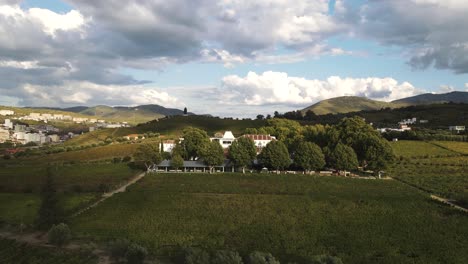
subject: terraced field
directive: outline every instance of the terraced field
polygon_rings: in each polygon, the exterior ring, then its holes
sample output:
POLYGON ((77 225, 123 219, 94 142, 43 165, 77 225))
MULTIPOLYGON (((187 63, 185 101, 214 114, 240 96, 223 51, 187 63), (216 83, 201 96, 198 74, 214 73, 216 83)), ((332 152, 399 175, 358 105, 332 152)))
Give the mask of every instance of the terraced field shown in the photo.
POLYGON ((159 174, 146 177, 128 191, 113 197, 72 221, 72 229, 83 236, 106 240, 117 237, 129 238, 150 248, 152 252, 164 254, 179 246, 198 245, 213 249, 232 248, 244 255, 254 250, 261 250, 271 252, 285 263, 292 261, 307 263, 313 255, 327 254, 338 256, 346 263, 466 263, 468 259, 466 248, 468 241, 468 219, 465 215, 432 201, 427 195, 396 181, 382 181, 296 175, 219 174, 215 175, 191 174, 159 174))

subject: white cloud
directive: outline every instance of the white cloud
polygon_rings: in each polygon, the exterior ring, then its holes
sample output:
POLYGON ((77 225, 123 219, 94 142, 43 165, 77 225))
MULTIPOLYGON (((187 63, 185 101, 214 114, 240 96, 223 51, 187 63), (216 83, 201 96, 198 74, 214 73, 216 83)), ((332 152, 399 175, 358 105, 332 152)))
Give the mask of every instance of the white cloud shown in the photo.
POLYGON ((156 104, 168 107, 181 107, 183 104, 176 98, 156 87, 149 87, 141 85, 128 86, 110 85, 100 85, 88 82, 81 82, 76 81, 72 82, 66 82, 62 85, 50 86, 33 85, 27 84, 22 87, 23 93, 18 95, 23 101, 27 101, 29 106, 46 106, 74 105, 78 104, 87 105, 98 105, 104 102, 108 105, 131 105, 156 104))
POLYGON ((303 106, 311 104, 324 99, 341 96, 361 96, 384 101, 390 101, 418 94, 419 90, 407 82, 400 83, 396 80, 391 78, 343 78, 335 76, 330 77, 326 80, 307 79, 296 77, 290 77, 287 73, 281 72, 273 72, 269 71, 260 75, 254 72, 250 72, 244 77, 233 75, 227 76, 223 78, 221 91, 223 103, 238 105, 244 104, 251 105, 258 105, 279 104, 303 106))
POLYGON ((59 14, 54 12, 47 9, 36 8, 32 8, 28 10, 28 14, 33 18, 37 19, 42 23, 44 27, 44 31, 52 35, 58 30, 75 30, 80 29, 84 25, 85 21, 83 15, 79 12, 75 10, 72 10, 65 14, 59 14))

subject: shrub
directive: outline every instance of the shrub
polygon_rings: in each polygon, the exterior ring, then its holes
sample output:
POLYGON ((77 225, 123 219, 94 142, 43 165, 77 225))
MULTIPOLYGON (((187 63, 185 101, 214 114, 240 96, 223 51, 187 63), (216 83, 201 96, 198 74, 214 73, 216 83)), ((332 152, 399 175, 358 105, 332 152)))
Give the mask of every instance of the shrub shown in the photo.
POLYGON ((148 253, 146 249, 146 248, 143 247, 137 244, 132 243, 128 248, 126 254, 127 263, 132 264, 140 264, 144 263, 144 261, 148 253))
POLYGON ((67 225, 63 223, 59 223, 61 224, 51 226, 53 227, 48 231, 48 239, 49 243, 60 247, 67 244, 71 239, 71 232, 68 226, 69 225, 67 225))
POLYGON ((118 260, 125 257, 127 253, 129 247, 131 243, 128 240, 124 239, 117 239, 119 240, 111 241, 109 244, 109 249, 111 257, 115 260, 118 260))
POLYGON ((2 157, 6 160, 10 160, 11 159, 11 155, 7 154, 6 154, 2 157))
POLYGON ((249 264, 280 264, 280 262, 275 259, 271 253, 268 253, 255 251, 249 255, 249 264))
POLYGON ((125 156, 122 160, 122 162, 130 162, 132 158, 129 156, 125 156))
POLYGON ((241 257, 237 252, 228 250, 221 250, 214 253, 211 263, 214 264, 242 264, 243 262, 241 257))
POLYGON ((116 164, 122 162, 122 159, 119 157, 114 157, 113 159, 113 163, 116 164))
POLYGON ((210 263, 210 256, 208 252, 203 249, 199 248, 188 248, 185 253, 185 263, 188 264, 205 264, 210 263))
POLYGON ((327 255, 321 255, 313 257, 312 263, 315 264, 343 264, 342 260, 340 258, 327 255))

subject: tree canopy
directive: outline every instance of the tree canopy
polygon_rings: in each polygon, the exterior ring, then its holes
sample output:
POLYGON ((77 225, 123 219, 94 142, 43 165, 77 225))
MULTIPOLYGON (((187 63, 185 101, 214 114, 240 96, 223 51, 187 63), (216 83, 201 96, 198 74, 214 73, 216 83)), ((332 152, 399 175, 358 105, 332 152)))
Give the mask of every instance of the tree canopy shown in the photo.
POLYGON ((177 155, 173 155, 171 161, 170 160, 171 167, 175 168, 176 170, 182 167, 183 167, 184 163, 184 161, 182 157, 180 155, 176 154, 177 155))
POLYGON ((221 146, 218 142, 214 141, 213 142, 209 142, 204 145, 204 146, 201 150, 200 156, 203 160, 206 165, 210 167, 210 172, 212 171, 213 167, 218 165, 222 165, 224 161, 224 152, 221 146))
POLYGON ((296 149, 294 156, 294 161, 296 165, 307 171, 312 170, 316 170, 325 167, 325 158, 323 153, 319 146, 313 143, 309 142, 301 142, 296 149))
POLYGON ((328 152, 329 160, 329 165, 339 170, 345 170, 343 171, 356 169, 358 166, 358 162, 356 154, 352 148, 348 146, 341 143, 338 143, 335 148, 331 150, 330 149, 326 152, 328 152))
POLYGON ((256 148, 254 142, 251 138, 245 137, 240 137, 232 143, 232 144, 229 148, 229 158, 233 161, 236 166, 242 167, 244 173, 246 167, 252 163, 256 156, 256 148))
POLYGON ((162 158, 161 154, 159 150, 159 144, 155 143, 146 143, 148 144, 143 144, 138 147, 134 155, 135 161, 140 162, 142 162, 145 166, 147 170, 153 165, 155 164, 159 164, 162 160, 162 158))
POLYGON ((283 142, 279 141, 272 141, 265 146, 259 156, 259 159, 262 165, 266 166, 266 167, 278 170, 286 168, 291 164, 291 161, 288 150, 283 142))
POLYGON ((191 159, 202 156, 201 152, 210 141, 206 131, 199 129, 191 127, 184 129, 183 133, 183 137, 184 139, 182 143, 183 148, 186 152, 188 160, 189 159, 191 159))

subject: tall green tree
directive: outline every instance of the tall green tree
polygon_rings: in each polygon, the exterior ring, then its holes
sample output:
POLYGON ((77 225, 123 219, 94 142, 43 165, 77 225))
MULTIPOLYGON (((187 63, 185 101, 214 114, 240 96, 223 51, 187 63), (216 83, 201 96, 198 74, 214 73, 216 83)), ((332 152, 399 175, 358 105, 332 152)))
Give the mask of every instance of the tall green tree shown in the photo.
POLYGON ((222 165, 224 161, 224 152, 219 142, 213 141, 214 142, 209 142, 205 144, 201 151, 200 155, 204 162, 210 169, 210 174, 213 170, 214 166, 222 165))
POLYGON ((269 143, 263 149, 261 153, 260 153, 259 157, 260 163, 267 167, 275 169, 278 171, 281 169, 287 168, 291 163, 291 161, 288 150, 286 146, 283 142, 279 141, 273 141, 269 143))
POLYGON ((187 154, 187 158, 189 159, 193 159, 197 157, 201 157, 202 152, 206 145, 210 143, 210 140, 206 132, 206 131, 199 129, 191 127, 184 129, 183 133, 183 137, 184 139, 182 143, 182 145, 187 154))
POLYGON ((49 230, 53 225, 61 223, 64 219, 64 214, 62 209, 59 205, 59 202, 55 185, 52 171, 49 167, 47 171, 47 176, 41 190, 41 205, 39 209, 38 216, 35 223, 37 228, 41 230, 49 230))
POLYGON ((335 168, 336 169, 344 171, 348 171, 356 169, 358 166, 358 162, 356 154, 352 148, 348 146, 343 144, 340 141, 333 150, 329 151, 328 150, 329 158, 329 165, 335 168))
POLYGON ((134 155, 134 157, 135 161, 143 163, 148 171, 150 167, 156 164, 158 164, 162 161, 162 157, 160 152, 159 149, 159 144, 155 143, 146 143, 148 144, 143 144, 138 147, 134 155))
POLYGON ((316 170, 325 167, 325 158, 323 153, 319 146, 313 143, 309 142, 301 142, 298 146, 294 155, 294 163, 305 171, 316 170))
POLYGON ((180 155, 176 154, 177 155, 173 155, 170 164, 171 162, 171 166, 177 170, 182 167, 183 167, 184 163, 184 161, 182 157, 180 155))
POLYGON ((235 165, 242 168, 243 173, 245 173, 245 168, 250 165, 251 165, 256 156, 256 149, 254 141, 250 138, 246 137, 241 137, 236 139, 229 148, 229 158, 233 161, 235 165))

